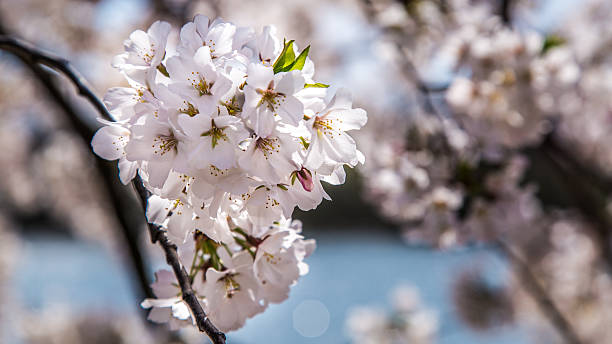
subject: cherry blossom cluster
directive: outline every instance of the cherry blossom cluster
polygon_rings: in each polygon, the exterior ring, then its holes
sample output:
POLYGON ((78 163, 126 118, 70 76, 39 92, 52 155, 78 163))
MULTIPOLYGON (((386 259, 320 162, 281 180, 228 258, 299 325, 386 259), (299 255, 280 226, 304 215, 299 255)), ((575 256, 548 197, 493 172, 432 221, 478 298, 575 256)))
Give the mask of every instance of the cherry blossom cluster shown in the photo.
POLYGON ((438 330, 438 316, 435 311, 423 305, 417 289, 411 285, 398 285, 393 291, 391 297, 393 304, 393 312, 389 313, 382 309, 368 306, 360 306, 350 310, 346 322, 346 332, 351 338, 351 342, 355 344, 400 343, 407 343, 424 344, 435 343, 438 330))
MULTIPOLYGON (((408 73, 407 82, 424 83, 418 71, 431 68, 422 56, 447 60, 451 76, 440 93, 440 102, 427 105, 432 99, 430 94, 421 95, 421 104, 404 124, 381 129, 388 132, 381 141, 379 132, 360 136, 364 142, 376 142, 376 152, 366 151, 371 162, 362 169, 365 173, 368 192, 384 214, 406 227, 406 239, 445 246, 477 240, 491 240, 500 235, 512 235, 514 230, 538 221, 542 214, 541 204, 535 195, 536 188, 529 183, 523 183, 525 171, 529 166, 528 159, 521 150, 541 143, 568 110, 567 105, 559 99, 570 99, 581 76, 575 57, 559 38, 553 35, 545 36, 532 30, 514 30, 491 12, 495 9, 485 2, 457 0, 450 2, 448 13, 426 2, 414 8, 414 13, 402 17, 404 29, 414 36, 409 41, 399 37, 391 37, 414 50, 401 57, 409 61, 416 73, 408 73), (428 11, 441 11, 436 16, 428 11)), ((404 11, 390 5, 378 15, 389 19, 391 11, 404 11)), ((396 27, 400 23, 392 22, 386 25, 396 27)))
MULTIPOLYGON (((361 133, 360 137, 369 163, 361 169, 365 175, 366 197, 380 208, 381 213, 402 227, 407 240, 444 247, 469 243, 490 243, 520 257, 510 262, 517 267, 510 298, 518 317, 509 320, 551 324, 550 320, 534 314, 534 298, 524 277, 529 270, 544 287, 545 297, 550 298, 580 340, 605 343, 609 337, 608 298, 612 260, 609 232, 611 221, 612 167, 610 80, 612 31, 609 24, 612 8, 610 2, 599 0, 586 1, 568 14, 568 23, 547 32, 530 27, 529 1, 511 1, 511 18, 503 18, 497 2, 472 0, 422 1, 407 9, 387 0, 374 0, 372 19, 381 25, 386 46, 397 48, 380 54, 382 59, 402 72, 414 106, 399 110, 400 116, 387 115, 384 123, 370 123, 374 131, 361 133)), ((458 307, 479 311, 468 316, 480 330, 494 323, 496 302, 484 306, 475 298, 462 299, 458 307)), ((551 338, 558 334, 543 330, 551 338)))
MULTIPOLYGON (((308 56, 310 46, 300 51, 294 41, 278 40, 275 27, 267 26, 260 32, 217 19, 213 21, 199 15, 182 27, 176 47, 170 46, 171 25, 158 20, 146 31, 137 30, 124 42, 125 52, 115 57, 113 64, 126 78, 130 87, 110 88, 104 100, 116 121, 106 121, 92 140, 93 149, 102 158, 118 161, 121 181, 127 183, 138 174, 152 195, 148 201, 147 220, 166 229, 169 237, 178 247, 179 257, 208 316, 221 331, 230 331, 242 327, 246 319, 260 313, 271 303, 279 303, 287 298, 290 288, 309 268, 303 261, 314 249, 315 241, 303 239, 300 221, 290 219, 295 206, 305 211, 316 208, 324 198, 330 199, 320 183, 343 184, 345 177, 344 166, 353 167, 365 159, 347 132, 361 128, 367 121, 366 111, 353 107, 350 95, 344 88, 333 92, 324 84, 314 81, 314 65, 308 56)), ((173 329, 194 321, 188 308, 183 302, 173 274, 163 269, 156 273, 156 281, 152 287, 158 299, 146 299, 141 306, 152 309, 148 318, 157 322, 169 322, 173 329)))

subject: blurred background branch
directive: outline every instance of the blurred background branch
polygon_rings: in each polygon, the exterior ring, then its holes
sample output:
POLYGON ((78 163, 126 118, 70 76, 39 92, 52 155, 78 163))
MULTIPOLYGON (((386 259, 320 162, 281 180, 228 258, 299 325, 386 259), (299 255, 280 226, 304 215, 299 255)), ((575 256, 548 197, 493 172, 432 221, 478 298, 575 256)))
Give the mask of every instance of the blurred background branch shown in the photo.
MULTIPOLYGON (((49 98, 59 107, 63 110, 73 130, 79 134, 82 143, 89 151, 89 144, 96 129, 86 124, 76 108, 65 97, 59 87, 56 75, 50 69, 45 69, 42 65, 54 68, 65 74, 83 96, 87 98, 102 116, 108 120, 112 119, 105 107, 102 103, 85 84, 84 79, 72 67, 67 60, 55 58, 13 37, 8 36, 5 28, 0 27, 0 48, 14 53, 27 67, 49 94, 49 98)), ((120 226, 119 230, 125 240, 130 259, 130 264, 138 277, 138 294, 142 297, 154 297, 149 287, 150 279, 142 249, 138 243, 138 229, 143 227, 134 218, 134 199, 120 186, 116 166, 95 156, 96 168, 104 184, 102 189, 106 191, 115 216, 119 221, 120 226)))
MULTIPOLYGON (((65 59, 53 57, 41 51, 26 43, 9 36, 3 35, 0 39, 0 49, 10 51, 19 57, 23 63, 27 65, 47 89, 58 104, 62 107, 81 136, 84 144, 88 147, 95 131, 85 124, 77 113, 63 97, 46 70, 42 69, 39 65, 44 65, 55 69, 67 76, 79 91, 96 109, 105 120, 113 120, 111 115, 103 104, 86 85, 83 77, 79 75, 65 59)), ((206 333, 215 344, 225 343, 225 335, 214 326, 207 317, 191 287, 188 275, 179 262, 175 244, 171 243, 163 230, 155 225, 148 224, 152 242, 160 244, 165 253, 167 262, 172 267, 180 286, 183 299, 190 308, 200 331, 206 333)), ((146 266, 134 232, 131 228, 141 228, 141 226, 134 226, 129 219, 134 216, 127 213, 125 209, 134 210, 131 206, 121 207, 126 203, 117 192, 117 171, 113 164, 98 162, 98 169, 101 173, 113 205, 127 242, 133 266, 137 273, 144 293, 143 297, 150 298, 154 297, 148 285, 149 281, 146 271, 146 266)), ((134 184, 145 212, 148 196, 141 179, 137 177, 134 184)))

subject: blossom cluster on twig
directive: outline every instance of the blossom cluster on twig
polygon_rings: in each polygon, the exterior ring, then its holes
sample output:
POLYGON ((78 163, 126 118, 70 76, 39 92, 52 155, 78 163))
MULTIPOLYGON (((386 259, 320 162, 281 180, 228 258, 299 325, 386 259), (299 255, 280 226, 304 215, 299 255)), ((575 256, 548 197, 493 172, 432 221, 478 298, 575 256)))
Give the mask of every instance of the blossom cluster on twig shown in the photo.
MULTIPOLYGON (((148 221, 163 228, 178 250, 178 256, 207 315, 221 331, 231 331, 243 326, 246 319, 260 313, 271 303, 279 303, 286 299, 291 285, 309 270, 303 260, 314 251, 314 240, 305 240, 301 233, 301 222, 290 219, 294 208, 309 210, 316 208, 327 195, 321 183, 342 184, 345 179, 344 165, 352 167, 365 160, 347 131, 360 129, 367 121, 366 111, 353 107, 350 95, 344 88, 331 93, 329 86, 314 80, 314 65, 308 56, 310 47, 300 50, 294 41, 278 40, 275 27, 267 26, 260 32, 217 19, 212 21, 199 15, 181 28, 177 47, 171 47, 167 40, 172 30, 168 23, 157 21, 147 31, 137 30, 124 42, 125 52, 113 59, 113 65, 122 72, 131 86, 110 88, 104 99, 115 121, 101 121, 105 124, 92 139, 93 150, 104 159, 118 160, 121 180, 126 184, 138 174, 150 195, 146 212, 148 221)), ((141 306, 152 309, 148 317, 155 322, 169 322, 173 329, 193 322, 193 316, 182 298, 173 272, 160 270, 152 287, 158 299, 146 299, 141 306)))

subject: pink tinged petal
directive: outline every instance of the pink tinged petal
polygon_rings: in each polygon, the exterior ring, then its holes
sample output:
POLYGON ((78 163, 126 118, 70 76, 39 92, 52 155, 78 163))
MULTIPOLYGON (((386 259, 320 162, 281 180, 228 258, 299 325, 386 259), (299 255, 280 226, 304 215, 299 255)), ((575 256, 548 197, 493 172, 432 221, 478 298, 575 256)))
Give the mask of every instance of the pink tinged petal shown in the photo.
POLYGON ((243 153, 238 162, 241 168, 248 172, 255 173, 264 180, 273 183, 278 182, 280 178, 275 172, 273 168, 267 162, 265 158, 263 153, 257 147, 257 139, 253 138, 251 141, 245 153, 243 153))
POLYGON ((233 264, 234 268, 238 269, 242 267, 250 267, 253 263, 253 259, 249 252, 243 251, 239 251, 233 258, 233 264))
POLYGON ((259 101, 261 100, 261 96, 257 93, 255 88, 247 84, 244 88, 245 102, 243 106, 243 110, 242 115, 243 117, 248 118, 252 116, 258 106, 259 101))
POLYGON ((301 75, 301 71, 296 70, 286 73, 282 73, 282 76, 275 87, 275 91, 288 95, 292 95, 304 88, 305 80, 303 76, 301 75))
POLYGON ((187 306, 184 302, 179 302, 172 305, 172 313, 173 317, 178 318, 176 319, 186 320, 190 318, 191 314, 188 307, 187 306))
POLYGON ((279 40, 275 37, 276 33, 276 27, 270 25, 264 27, 262 34, 260 34, 257 40, 257 46, 259 49, 259 54, 258 59, 263 59, 262 63, 263 62, 268 65, 272 65, 276 59, 281 50, 281 44, 279 40))
MULTIPOLYGON (((151 309, 147 318, 149 320, 156 323, 165 323, 169 321, 171 317, 172 313, 171 308, 167 307, 169 308, 153 308, 151 309)), ((144 307, 143 305, 143 308, 151 308, 149 307, 144 307)))
POLYGON ((149 178, 149 182, 153 187, 158 188, 162 187, 169 174, 173 164, 172 160, 163 160, 159 161, 149 161, 147 164, 147 171, 149 178))
POLYGON ((241 121, 238 117, 226 115, 227 116, 219 116, 214 118, 215 124, 218 127, 223 128, 231 125, 235 125, 241 122, 241 121))
POLYGON ((212 149, 210 157, 210 163, 220 169, 227 169, 236 166, 235 152, 235 148, 230 141, 221 141, 212 149))
MULTIPOLYGON (((365 156, 361 151, 357 150, 356 153, 356 158, 357 162, 361 164, 365 164, 365 156)), ((356 165, 355 163, 354 165, 356 165)))
POLYGON ((321 144, 322 136, 324 135, 319 135, 315 129, 315 132, 310 143, 308 152, 306 156, 304 165, 305 165, 314 170, 316 170, 324 164, 326 160, 326 157, 323 145, 321 144))
POLYGON ((146 212, 146 217, 148 222, 154 224, 161 225, 166 219, 168 215, 169 209, 169 200, 160 197, 156 195, 152 195, 152 196, 148 198, 146 212))
POLYGON ((352 103, 352 98, 350 90, 343 88, 337 90, 328 107, 330 109, 351 109, 352 103))
POLYGON ((155 51, 155 55, 151 62, 151 66, 156 66, 160 64, 164 58, 166 45, 168 36, 172 26, 168 23, 163 21, 155 21, 151 26, 148 31, 148 33, 151 37, 155 45, 153 48, 155 51))
POLYGON ((139 166, 138 162, 131 162, 124 158, 123 158, 118 161, 119 175, 120 181, 126 186, 136 175, 139 166))
POLYGON ((331 110, 325 118, 334 119, 334 124, 336 128, 342 131, 357 130, 364 126, 367 122, 367 115, 366 111, 360 108, 345 110, 331 110))
POLYGON ((141 303, 141 307, 146 308, 151 308, 153 307, 158 308, 167 307, 171 307, 174 303, 179 302, 179 299, 176 297, 172 298, 158 299, 146 299, 141 303))
POLYGON ((166 61, 166 68, 172 79, 179 79, 182 81, 186 81, 186 79, 184 80, 182 79, 186 78, 187 72, 184 65, 179 56, 173 56, 166 61))
POLYGON ((210 22, 208 17, 203 15, 196 15, 193 22, 194 22, 198 32, 199 33, 201 37, 205 37, 208 33, 209 27, 209 22, 210 22))
POLYGON ((188 22, 181 28, 180 33, 180 38, 182 46, 186 47, 189 51, 184 51, 184 54, 191 53, 193 54, 202 44, 202 39, 198 34, 196 30, 196 25, 192 22, 188 22))
POLYGON ((195 63, 199 65, 200 66, 211 66, 212 68, 212 60, 210 48, 207 46, 201 46, 196 52, 193 59, 195 63))
POLYGON ((281 118, 287 123, 292 125, 297 126, 303 117, 304 111, 304 106, 302 102, 293 96, 288 96, 284 97, 280 96, 276 98, 279 103, 278 108, 276 108, 276 111, 281 118))
POLYGON ((290 218, 297 203, 288 190, 286 190, 276 187, 275 189, 276 193, 274 194, 274 198, 279 202, 283 213, 283 217, 290 218))
POLYGON ((198 139, 202 133, 207 132, 211 127, 211 116, 204 114, 200 114, 193 117, 185 114, 180 114, 178 117, 178 124, 184 133, 192 139, 198 139))
POLYGON ((219 246, 216 251, 223 265, 229 269, 232 269, 236 267, 234 264, 233 260, 229 253, 223 247, 219 246))
POLYGON ((104 97, 104 102, 107 107, 112 115, 117 119, 123 119, 123 117, 130 117, 128 116, 124 116, 124 113, 132 114, 133 110, 129 111, 129 108, 137 103, 140 97, 137 90, 133 88, 121 87, 115 87, 109 89, 106 93, 104 97))
POLYGON ((192 212, 188 211, 187 213, 182 214, 173 214, 168 222, 167 227, 167 231, 170 239, 179 244, 185 243, 188 237, 192 232, 195 228, 194 227, 192 212))
POLYGON ((118 159, 124 155, 124 147, 128 140, 130 132, 126 129, 119 126, 110 125, 112 126, 106 126, 99 129, 94 136, 91 143, 93 149, 96 154, 106 160, 114 160, 118 159))
POLYGON ((151 286, 156 297, 162 299, 169 298, 173 298, 177 297, 179 290, 175 285, 177 282, 173 272, 166 270, 160 270, 155 273, 156 280, 151 286))
POLYGON ((150 40, 148 34, 141 30, 136 30, 130 34, 129 39, 124 42, 124 48, 128 53, 126 63, 138 66, 149 66, 149 61, 145 61, 140 54, 143 52, 149 52, 151 48, 150 44, 150 40))
POLYGON ((191 185, 190 190, 199 198, 203 199, 207 199, 213 196, 215 188, 214 185, 210 184, 201 178, 197 177, 191 185))
MULTIPOLYGON (((202 232, 206 235, 211 239, 217 242, 227 241, 228 237, 227 236, 217 232, 214 219, 213 219, 208 216, 204 216, 200 215, 198 220, 195 223, 196 228, 202 232)), ((227 234, 231 237, 228 239, 232 240, 231 235, 227 234)))
POLYGON ((232 52, 232 39, 236 31, 236 27, 230 23, 218 23, 211 28, 207 36, 206 45, 213 45, 213 56, 220 56, 232 52))
POLYGON ((254 39, 255 34, 253 29, 249 27, 238 27, 234 36, 233 45, 233 49, 238 50, 239 50, 248 42, 254 39))
POLYGON ((308 211, 314 209, 322 202, 324 191, 319 182, 317 180, 312 192, 307 192, 300 189, 296 189, 297 187, 290 189, 293 193, 293 197, 299 208, 304 211, 308 211))
POLYGON ((231 89, 233 84, 231 80, 225 76, 221 74, 218 74, 214 83, 214 84, 211 89, 211 93, 216 97, 214 98, 219 98, 223 96, 228 93, 231 89))
POLYGON ((336 162, 341 163, 348 163, 352 161, 356 155, 356 145, 354 140, 347 134, 343 132, 337 132, 333 139, 326 135, 322 135, 321 143, 324 148, 325 152, 329 158, 336 162))
POLYGON ((171 29, 171 25, 167 22, 163 21, 155 21, 150 27, 147 32, 157 43, 163 43, 164 46, 171 29))
POLYGON ((321 180, 333 185, 339 185, 344 184, 346 177, 346 173, 344 169, 344 165, 339 165, 333 172, 331 175, 322 177, 321 180))
POLYGON ((265 90, 274 78, 274 73, 272 67, 267 67, 261 64, 256 64, 252 63, 248 66, 247 73, 247 84, 255 89, 260 89, 265 90))
POLYGON ((268 110, 270 109, 259 107, 255 113, 255 116, 252 116, 251 119, 253 129, 259 137, 266 137, 270 136, 273 132, 276 124, 274 114, 268 110))

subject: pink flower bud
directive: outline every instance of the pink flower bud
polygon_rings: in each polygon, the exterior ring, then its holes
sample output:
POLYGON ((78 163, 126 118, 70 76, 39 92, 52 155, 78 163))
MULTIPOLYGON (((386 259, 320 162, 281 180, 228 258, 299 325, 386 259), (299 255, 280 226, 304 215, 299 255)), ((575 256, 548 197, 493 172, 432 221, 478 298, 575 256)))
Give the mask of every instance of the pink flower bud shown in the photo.
POLYGON ((310 171, 302 167, 302 169, 296 173, 298 179, 306 191, 310 192, 314 189, 314 185, 310 171))

